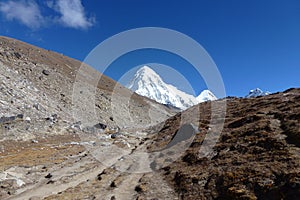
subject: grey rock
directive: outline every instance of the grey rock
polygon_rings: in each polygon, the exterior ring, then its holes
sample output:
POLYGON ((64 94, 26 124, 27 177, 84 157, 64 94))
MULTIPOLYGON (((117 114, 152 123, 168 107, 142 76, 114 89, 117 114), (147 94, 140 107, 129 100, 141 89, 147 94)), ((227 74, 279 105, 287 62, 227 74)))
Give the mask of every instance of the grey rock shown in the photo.
POLYGON ((40 107, 38 103, 34 103, 36 104, 33 104, 33 106, 36 110, 40 110, 40 107))
POLYGON ((42 72, 43 74, 47 76, 50 75, 50 71, 44 69, 42 72))
POLYGON ((119 133, 113 133, 115 134, 111 134, 111 138, 114 139, 118 137, 119 135, 119 133))
POLYGON ((22 57, 20 53, 16 52, 14 52, 15 57, 18 59, 20 59, 22 57))
POLYGON ((96 124, 95 123, 94 127, 99 129, 103 129, 103 130, 107 128, 107 125, 100 123, 96 124))

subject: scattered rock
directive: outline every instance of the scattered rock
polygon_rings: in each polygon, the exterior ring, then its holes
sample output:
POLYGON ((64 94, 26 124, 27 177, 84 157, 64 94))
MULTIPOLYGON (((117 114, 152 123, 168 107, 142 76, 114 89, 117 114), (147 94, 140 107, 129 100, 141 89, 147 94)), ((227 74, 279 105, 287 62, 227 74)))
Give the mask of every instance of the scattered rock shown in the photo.
POLYGON ((47 76, 50 75, 50 71, 44 69, 42 72, 43 74, 47 76))
POLYGON ((116 186, 115 181, 113 181, 110 185, 110 187, 115 188, 116 186))
POLYGON ((49 180, 46 184, 54 184, 55 182, 53 180, 49 180))
POLYGON ((0 124, 9 123, 19 120, 23 119, 24 115, 23 114, 19 114, 15 116, 5 117, 1 117, 0 120, 0 124))
POLYGON ((71 128, 81 130, 81 122, 79 121, 74 123, 69 127, 71 128))
POLYGON ((116 198, 117 197, 113 196, 112 195, 111 200, 116 200, 116 198))
POLYGON ((112 133, 110 137, 113 139, 117 138, 120 134, 121 133, 113 133, 113 135, 112 133))
POLYGON ((20 53, 16 52, 14 52, 15 57, 18 59, 20 59, 22 57, 20 53))
POLYGON ((16 118, 23 119, 24 115, 22 114, 18 114, 16 117, 16 118))
POLYGON ((36 140, 31 140, 32 143, 38 143, 38 141, 36 140))
POLYGON ((37 109, 35 110, 40 110, 40 105, 38 103, 34 103, 36 104, 33 104, 33 108, 37 109))
POLYGON ((48 179, 52 178, 52 174, 50 173, 49 173, 44 177, 48 179))
POLYGON ((141 193, 145 191, 146 191, 146 186, 143 184, 139 184, 141 185, 137 185, 135 188, 135 191, 139 193, 141 193))
POLYGON ((57 122, 58 120, 58 115, 56 114, 55 114, 51 115, 51 116, 46 118, 46 120, 51 122, 52 124, 57 122))
POLYGON ((94 127, 100 129, 104 130, 105 129, 107 128, 107 125, 100 123, 96 124, 95 123, 94 127))

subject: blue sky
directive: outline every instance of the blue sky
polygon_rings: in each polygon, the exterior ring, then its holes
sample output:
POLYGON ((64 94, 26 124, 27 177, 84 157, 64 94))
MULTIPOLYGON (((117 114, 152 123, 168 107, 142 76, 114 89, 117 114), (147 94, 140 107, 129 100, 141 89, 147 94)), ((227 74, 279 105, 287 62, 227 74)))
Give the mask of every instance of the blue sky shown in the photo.
MULTIPOLYGON (((227 95, 245 96, 249 90, 258 87, 272 92, 281 91, 291 87, 299 87, 300 63, 300 1, 296 0, 195 0, 191 1, 147 0, 101 0, 97 1, 65 0, 0 0, 0 34, 19 39, 44 48, 59 52, 82 61, 93 48, 106 39, 120 32, 130 29, 142 27, 162 27, 172 29, 184 33, 202 45, 210 55, 218 67, 224 81, 227 95)), ((146 63, 160 63, 174 68, 185 76, 197 94, 206 87, 202 79, 194 75, 192 67, 189 63, 175 56, 165 52, 153 51, 141 51, 125 55, 115 61, 105 73, 117 81, 131 68, 146 63)))

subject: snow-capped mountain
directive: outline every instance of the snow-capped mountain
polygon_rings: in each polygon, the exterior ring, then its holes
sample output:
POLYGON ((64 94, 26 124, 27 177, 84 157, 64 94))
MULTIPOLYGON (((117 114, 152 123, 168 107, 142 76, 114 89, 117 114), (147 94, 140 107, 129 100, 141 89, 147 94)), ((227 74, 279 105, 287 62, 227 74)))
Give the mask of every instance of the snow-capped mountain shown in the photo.
POLYGON ((265 92, 258 88, 255 89, 251 90, 250 90, 249 94, 245 97, 248 98, 261 96, 265 96, 271 94, 271 93, 267 91, 265 92))
POLYGON ((129 89, 135 92, 140 95, 145 96, 158 102, 164 104, 173 106, 184 110, 192 106, 204 101, 209 100, 215 100, 216 98, 210 91, 206 90, 201 93, 197 98, 178 89, 174 86, 170 84, 165 83, 159 75, 148 66, 143 66, 136 72, 133 78, 128 86, 129 89))
POLYGON ((196 97, 197 100, 200 104, 200 102, 209 101, 217 100, 217 97, 209 90, 203 90, 198 97, 196 97))

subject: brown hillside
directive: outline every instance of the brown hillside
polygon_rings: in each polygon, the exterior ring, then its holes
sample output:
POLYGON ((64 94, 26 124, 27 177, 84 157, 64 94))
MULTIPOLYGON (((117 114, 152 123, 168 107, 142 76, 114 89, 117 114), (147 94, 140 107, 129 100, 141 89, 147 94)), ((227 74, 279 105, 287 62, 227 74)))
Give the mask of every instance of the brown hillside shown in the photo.
MULTIPOLYGON (((206 135, 207 134, 213 134, 209 130, 210 113, 211 103, 207 102, 191 108, 184 112, 191 113, 198 109, 200 110, 199 122, 199 130, 190 146, 187 150, 181 157, 170 165, 166 167, 160 172, 174 187, 181 199, 298 199, 300 192, 300 103, 300 89, 290 89, 284 92, 257 98, 243 99, 234 98, 232 99, 227 99, 227 112, 225 120, 224 128, 219 138, 217 143, 213 148, 213 155, 211 159, 202 156, 198 153, 206 135)), ((164 128, 154 137, 154 141, 148 149, 154 150, 161 149, 162 145, 167 144, 179 128, 180 116, 183 114, 177 114, 176 116, 168 120, 164 128)), ((196 116, 192 116, 187 122, 198 123, 194 121, 196 116)))

